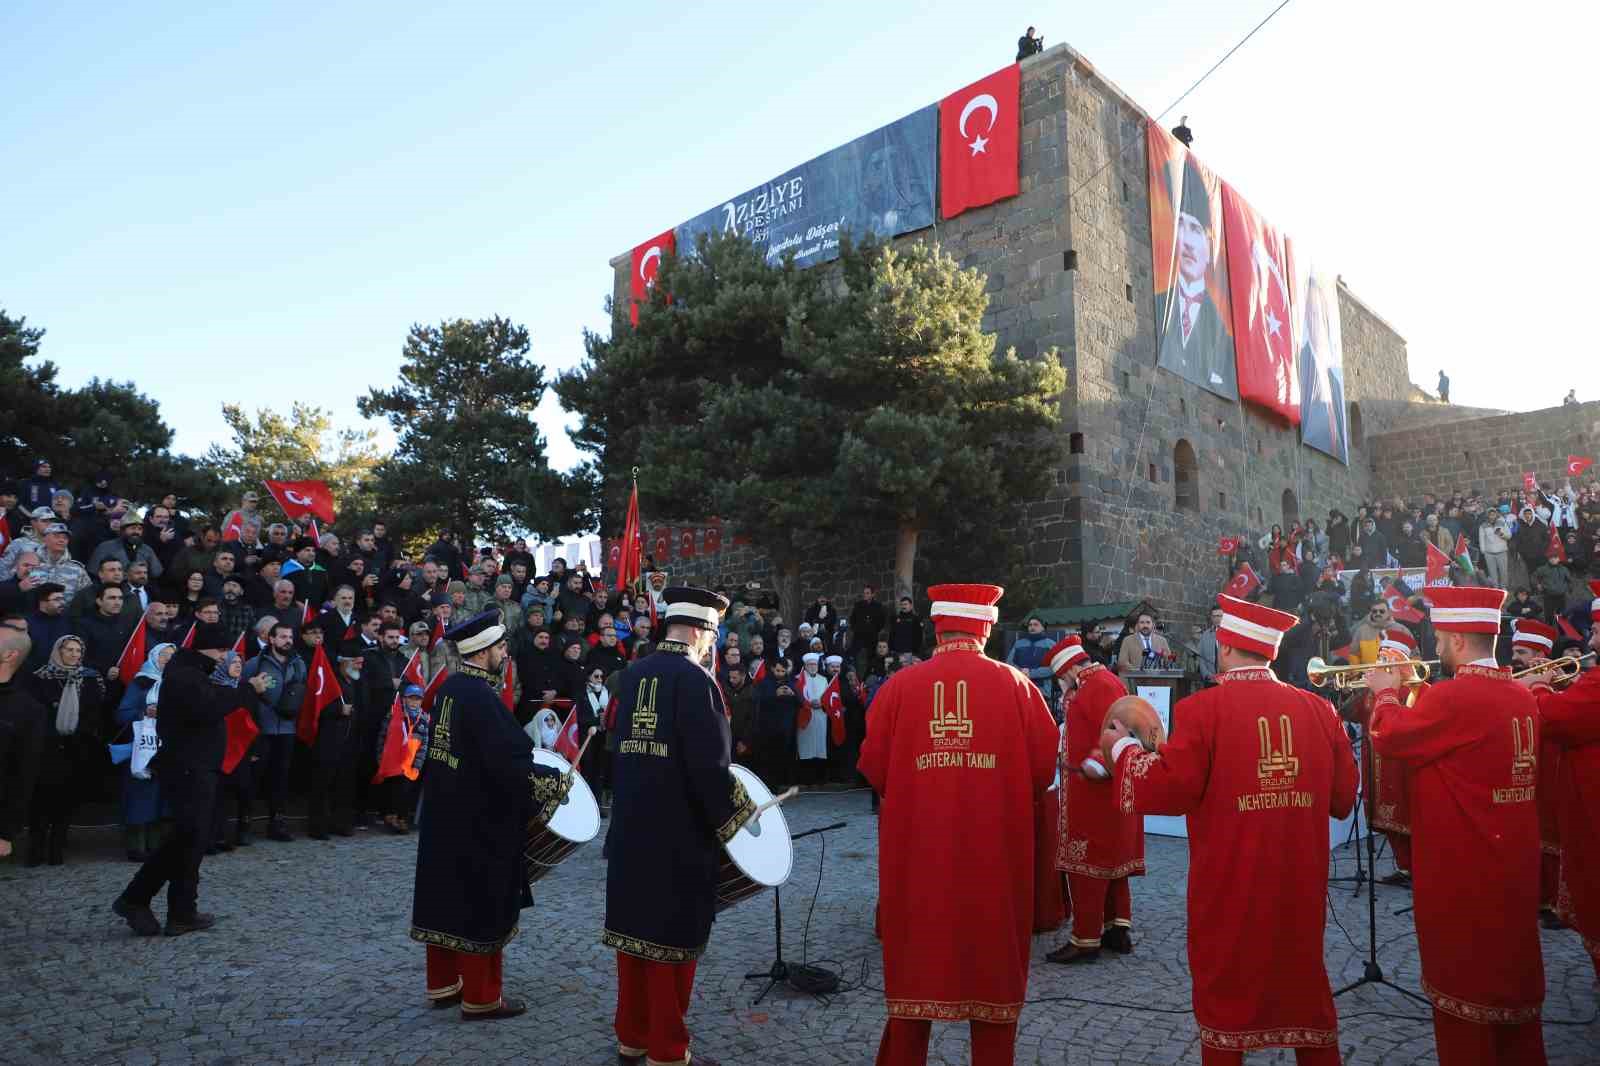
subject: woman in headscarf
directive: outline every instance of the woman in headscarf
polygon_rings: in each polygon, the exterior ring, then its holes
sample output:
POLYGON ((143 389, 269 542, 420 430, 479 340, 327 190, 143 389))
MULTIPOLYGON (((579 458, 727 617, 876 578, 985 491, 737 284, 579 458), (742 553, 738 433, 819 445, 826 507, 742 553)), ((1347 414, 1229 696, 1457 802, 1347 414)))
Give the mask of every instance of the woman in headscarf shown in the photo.
MULTIPOLYGON (((128 860, 142 864, 159 844, 159 821, 167 812, 161 796, 159 781, 153 777, 139 779, 131 776, 131 762, 123 767, 124 780, 122 812, 128 860)), ((175 643, 161 643, 151 649, 144 664, 128 685, 115 712, 116 727, 120 730, 147 716, 154 717, 162 672, 176 649, 175 643)))
POLYGON ((85 646, 81 638, 69 634, 56 640, 47 663, 34 673, 34 693, 47 712, 30 822, 30 838, 26 865, 62 865, 69 819, 83 792, 96 786, 95 771, 107 761, 100 715, 105 690, 98 672, 83 665, 85 646))

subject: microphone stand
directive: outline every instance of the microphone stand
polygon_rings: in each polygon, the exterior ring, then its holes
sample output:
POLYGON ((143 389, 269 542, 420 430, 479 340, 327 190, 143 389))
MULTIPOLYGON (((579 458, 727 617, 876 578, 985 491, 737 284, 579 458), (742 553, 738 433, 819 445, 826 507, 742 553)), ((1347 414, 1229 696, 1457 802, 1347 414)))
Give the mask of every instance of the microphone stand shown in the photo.
MULTIPOLYGON (((800 964, 791 965, 784 960, 782 942, 781 887, 774 887, 775 959, 768 970, 746 974, 744 980, 748 981, 765 979, 767 983, 750 1004, 756 1006, 780 983, 794 990, 816 998, 820 993, 794 984, 794 978, 802 974, 811 975, 822 975, 827 972, 800 964)), ((841 821, 833 824, 808 830, 791 836, 791 842, 846 827, 847 822, 841 821)))

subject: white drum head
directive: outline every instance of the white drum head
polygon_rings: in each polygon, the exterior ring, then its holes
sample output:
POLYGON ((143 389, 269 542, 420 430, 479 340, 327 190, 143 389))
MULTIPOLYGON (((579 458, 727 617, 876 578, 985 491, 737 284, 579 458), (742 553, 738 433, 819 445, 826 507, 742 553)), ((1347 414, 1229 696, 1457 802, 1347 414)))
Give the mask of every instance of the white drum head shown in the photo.
MULTIPOLYGON (((792 871, 793 853, 791 836, 781 806, 772 806, 757 819, 743 826, 725 846, 730 858, 741 871, 754 882, 769 887, 777 887, 786 883, 792 871)), ((749 796, 758 806, 772 798, 772 794, 755 773, 735 763, 729 769, 743 786, 749 796)))
MULTIPOLYGON (((563 839, 576 843, 586 843, 598 835, 600 824, 599 808, 589 787, 581 775, 574 774, 572 781, 572 787, 566 799, 560 804, 547 824, 547 828, 563 839)), ((547 749, 534 749, 533 762, 537 765, 551 767, 565 774, 572 766, 561 756, 547 749)))

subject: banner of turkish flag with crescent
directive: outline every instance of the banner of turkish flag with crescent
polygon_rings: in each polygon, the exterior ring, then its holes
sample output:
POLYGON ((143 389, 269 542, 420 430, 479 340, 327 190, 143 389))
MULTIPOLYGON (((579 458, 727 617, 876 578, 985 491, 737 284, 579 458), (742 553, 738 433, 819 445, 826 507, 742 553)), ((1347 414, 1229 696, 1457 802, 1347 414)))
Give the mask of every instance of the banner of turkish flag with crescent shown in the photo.
POLYGON ((330 488, 325 482, 317 480, 289 481, 264 480, 264 485, 288 518, 295 521, 310 514, 330 524, 335 521, 334 503, 330 488))
POLYGON ((678 553, 681 558, 693 558, 696 553, 696 547, 695 530, 691 528, 681 528, 679 532, 678 545, 678 553))
POLYGON ((631 325, 637 327, 641 305, 645 302, 652 287, 662 256, 675 253, 675 231, 669 230, 644 242, 633 249, 631 257, 629 309, 631 325))
POLYGON ((1280 232, 1258 215, 1248 202, 1226 182, 1222 182, 1224 237, 1228 265, 1239 394, 1241 400, 1263 407, 1294 426, 1300 423, 1299 377, 1296 370, 1290 303, 1290 277, 1286 243, 1280 232))
POLYGON ((296 735, 301 741, 309 746, 314 744, 318 733, 320 713, 332 703, 343 698, 337 677, 325 651, 325 645, 319 644, 316 648, 308 674, 305 693, 297 720, 296 735))
POLYGON ((552 750, 570 763, 575 762, 580 754, 579 729, 576 719, 576 711, 575 706, 563 722, 552 750))
POLYGON ((652 539, 651 552, 658 566, 670 557, 672 541, 670 527, 657 527, 652 539))
POLYGON ((139 621, 131 633, 116 663, 117 679, 125 685, 129 685, 143 665, 148 655, 148 631, 145 617, 141 616, 139 621))
POLYGON ((952 219, 965 211, 1019 194, 1020 124, 1020 68, 1014 63, 944 98, 939 105, 940 149, 939 180, 941 217, 952 219))
POLYGON ((705 528, 703 535, 703 550, 705 554, 713 554, 720 551, 722 534, 720 525, 714 524, 705 528))
POLYGON ((1262 581, 1251 565, 1247 563, 1242 565, 1238 572, 1232 578, 1223 591, 1228 595, 1237 599, 1248 599, 1251 594, 1261 587, 1262 581))
POLYGON ((1566 469, 1567 475, 1571 477, 1576 477, 1580 476, 1593 466, 1595 461, 1592 457, 1569 456, 1566 469))

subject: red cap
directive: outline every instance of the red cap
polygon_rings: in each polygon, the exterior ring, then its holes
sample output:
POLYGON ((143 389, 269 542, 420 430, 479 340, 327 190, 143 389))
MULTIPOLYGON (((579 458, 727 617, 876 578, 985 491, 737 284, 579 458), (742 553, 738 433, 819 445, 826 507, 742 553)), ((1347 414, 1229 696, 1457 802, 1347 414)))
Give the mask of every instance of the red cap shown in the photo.
POLYGON ((1270 660, 1276 657, 1283 634, 1299 623, 1297 615, 1242 600, 1221 593, 1216 600, 1224 615, 1216 634, 1217 643, 1263 656, 1270 660))
POLYGON ((1418 646, 1416 639, 1408 630, 1403 627, 1396 626, 1388 629, 1380 642, 1380 659, 1385 651, 1398 655, 1400 660, 1411 659, 1416 652, 1418 646))
POLYGON ((1591 605, 1591 613, 1600 617, 1600 580, 1589 580, 1588 586, 1594 598, 1591 605))
POLYGON ((1426 589, 1424 595, 1431 607, 1431 619, 1436 631, 1497 635, 1500 628, 1501 610, 1506 594, 1500 589, 1476 586, 1439 586, 1426 589))
POLYGON ((1005 591, 1001 586, 983 584, 943 584, 929 587, 928 592, 931 601, 930 616, 934 623, 935 633, 953 631, 970 633, 986 641, 998 615, 997 603, 1005 591))
POLYGON ((1049 651, 1045 660, 1055 676, 1062 676, 1070 666, 1081 664, 1089 658, 1079 635, 1070 635, 1057 642, 1049 651))
POLYGON ((1541 653, 1547 653, 1553 650, 1558 633, 1556 628, 1541 622, 1529 619, 1522 619, 1515 623, 1513 635, 1513 647, 1521 647, 1541 653))

